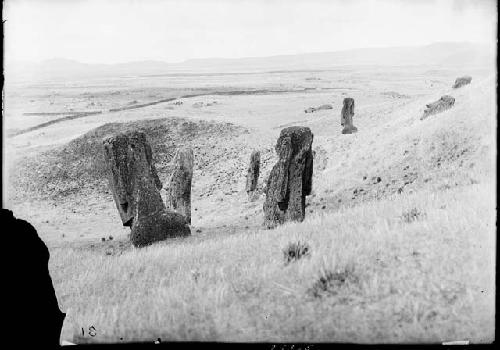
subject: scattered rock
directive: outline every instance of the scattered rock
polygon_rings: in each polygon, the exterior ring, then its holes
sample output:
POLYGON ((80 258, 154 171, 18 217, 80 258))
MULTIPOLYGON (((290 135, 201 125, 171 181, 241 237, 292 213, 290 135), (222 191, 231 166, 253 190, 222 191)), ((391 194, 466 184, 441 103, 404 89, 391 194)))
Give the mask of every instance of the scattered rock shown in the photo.
POLYGON ((167 188, 167 207, 182 215, 186 218, 187 223, 191 224, 191 190, 194 161, 194 154, 192 148, 179 148, 177 151, 172 162, 173 173, 172 171, 167 188))
POLYGON ((342 131, 342 134, 351 134, 357 132, 357 128, 353 125, 353 121, 352 118, 354 114, 354 100, 355 99, 347 97, 349 98, 344 98, 343 103, 343 107, 341 111, 341 126, 345 127, 342 131))
POLYGON ((374 184, 380 183, 382 181, 381 178, 382 177, 373 177, 372 179, 374 184))
POLYGON ((452 88, 459 88, 463 86, 471 83, 472 77, 468 76, 464 76, 456 79, 454 85, 453 84, 452 88))
POLYGON ((279 158, 272 170, 267 181, 265 202, 263 207, 265 216, 264 225, 268 228, 272 228, 287 221, 303 221, 305 214, 305 196, 311 194, 313 169, 313 159, 311 146, 313 141, 313 135, 310 128, 296 126, 282 129, 275 148, 279 158))
POLYGON ((420 120, 423 120, 429 116, 435 114, 442 112, 454 106, 455 100, 456 99, 451 96, 447 95, 443 95, 439 100, 432 103, 426 105, 427 108, 424 111, 424 113, 420 120))

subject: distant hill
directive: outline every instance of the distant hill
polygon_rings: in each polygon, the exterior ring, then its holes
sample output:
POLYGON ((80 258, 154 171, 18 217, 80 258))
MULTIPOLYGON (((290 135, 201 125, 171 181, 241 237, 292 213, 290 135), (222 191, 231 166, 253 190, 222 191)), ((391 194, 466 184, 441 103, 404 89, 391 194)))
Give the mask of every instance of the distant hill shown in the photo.
POLYGON ((494 64, 496 56, 495 48, 484 45, 468 43, 456 43, 443 42, 417 47, 363 48, 344 51, 263 57, 237 58, 232 59, 222 58, 192 59, 179 63, 168 63, 160 61, 140 61, 116 64, 88 64, 66 59, 51 59, 39 63, 13 62, 5 66, 6 81, 73 80, 91 78, 165 74, 255 72, 261 71, 292 70, 317 70, 330 69, 341 66, 366 65, 389 65, 393 66, 414 65, 422 65, 482 67, 494 64))

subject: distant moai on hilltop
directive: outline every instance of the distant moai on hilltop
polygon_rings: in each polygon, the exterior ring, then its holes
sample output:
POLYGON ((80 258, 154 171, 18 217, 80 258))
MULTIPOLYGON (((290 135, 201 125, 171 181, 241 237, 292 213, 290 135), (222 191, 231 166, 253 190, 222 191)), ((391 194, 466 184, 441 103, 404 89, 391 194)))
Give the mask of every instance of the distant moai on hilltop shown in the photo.
POLYGON ((356 132, 357 132, 357 128, 353 125, 353 121, 352 118, 354 114, 354 99, 352 98, 344 98, 343 102, 343 106, 341 112, 341 126, 345 127, 342 131, 342 134, 350 134, 356 132))
POLYGON ((313 161, 312 147, 313 135, 309 127, 289 127, 282 130, 276 144, 275 148, 279 158, 272 170, 267 181, 265 202, 263 206, 264 212, 264 226, 268 228, 273 228, 287 221, 303 221, 305 214, 305 196, 310 194, 312 189, 313 161))
POLYGON ((105 158, 108 169, 108 179, 115 203, 120 215, 123 225, 131 227, 131 233, 130 238, 133 246, 140 247, 171 237, 190 235, 190 230, 184 217, 178 213, 167 211, 160 195, 161 184, 152 161, 152 151, 143 132, 131 131, 105 138, 103 142, 105 158))
POLYGON ((249 166, 247 170, 246 185, 246 191, 249 197, 253 197, 252 196, 257 187, 259 177, 260 169, 260 152, 255 150, 251 154, 249 166))
POLYGON ((456 79, 454 85, 453 84, 452 88, 459 88, 463 86, 471 83, 472 77, 468 76, 464 76, 456 79))
POLYGON ((193 173, 194 159, 194 154, 192 149, 187 147, 178 149, 173 160, 173 171, 170 177, 167 188, 167 206, 185 217, 187 222, 191 225, 191 189, 193 173))
POLYGON ((436 101, 426 105, 426 110, 425 108, 424 113, 420 119, 423 120, 429 116, 435 114, 442 112, 448 109, 452 108, 455 102, 455 98, 451 96, 447 95, 443 95, 440 99, 436 101))

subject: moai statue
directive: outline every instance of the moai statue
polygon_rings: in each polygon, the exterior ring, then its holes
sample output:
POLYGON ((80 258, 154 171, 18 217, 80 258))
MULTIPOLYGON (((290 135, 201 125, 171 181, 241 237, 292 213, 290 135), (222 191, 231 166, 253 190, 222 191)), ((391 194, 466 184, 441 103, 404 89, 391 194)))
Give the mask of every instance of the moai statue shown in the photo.
POLYGON ((167 188, 167 207, 184 216, 189 224, 191 224, 191 189, 193 173, 194 159, 194 154, 192 149, 187 147, 178 149, 172 162, 173 164, 173 171, 170 177, 167 188))
POLYGON ((133 246, 140 247, 171 237, 190 235, 190 230, 184 217, 178 213, 167 211, 160 195, 161 184, 152 161, 152 151, 143 132, 131 131, 104 138, 103 143, 106 163, 108 167, 108 179, 115 203, 120 215, 123 225, 131 228, 130 238, 133 246))
POLYGON ((249 166, 247 170, 246 185, 246 191, 249 197, 252 198, 253 194, 256 189, 258 182, 259 175, 260 169, 260 152, 255 150, 251 153, 250 162, 249 166))
POLYGON ((429 104, 426 104, 426 110, 425 108, 424 113, 421 117, 420 120, 424 120, 425 119, 429 116, 431 115, 440 113, 444 111, 453 107, 455 102, 455 98, 449 95, 443 95, 440 99, 436 101, 429 104))
POLYGON ((452 88, 459 88, 463 86, 471 83, 472 77, 468 76, 464 76, 456 79, 454 85, 453 84, 452 88))
POLYGON ((357 130, 357 129, 353 124, 352 118, 354 114, 354 99, 352 98, 344 98, 343 103, 343 107, 341 113, 341 126, 345 127, 342 131, 342 134, 350 134, 358 131, 357 130))
POLYGON ((263 207, 264 211, 264 226, 268 228, 273 228, 287 221, 303 221, 305 214, 305 196, 310 194, 312 189, 313 161, 312 147, 313 137, 311 130, 307 127, 300 127, 296 126, 283 129, 279 137, 275 148, 279 158, 272 170, 267 180, 266 191, 266 199, 263 207))

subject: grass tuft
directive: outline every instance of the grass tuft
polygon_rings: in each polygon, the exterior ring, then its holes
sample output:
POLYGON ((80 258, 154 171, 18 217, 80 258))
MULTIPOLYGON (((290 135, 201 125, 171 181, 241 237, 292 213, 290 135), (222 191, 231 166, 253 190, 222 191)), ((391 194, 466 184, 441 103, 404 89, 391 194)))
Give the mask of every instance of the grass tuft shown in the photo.
POLYGON ((293 242, 288 244, 283 250, 284 257, 285 261, 285 265, 287 265, 292 262, 300 259, 305 256, 310 256, 310 247, 307 243, 303 243, 299 241, 297 242, 293 242))
POLYGON ((319 279, 315 281, 313 285, 308 291, 310 295, 316 298, 332 295, 337 295, 340 289, 350 285, 359 283, 359 278, 356 273, 353 265, 348 265, 346 268, 335 271, 327 270, 322 271, 319 279))
POLYGON ((401 218, 403 222, 410 223, 420 219, 424 217, 425 215, 426 214, 420 211, 416 208, 413 208, 410 210, 402 213, 401 218))

